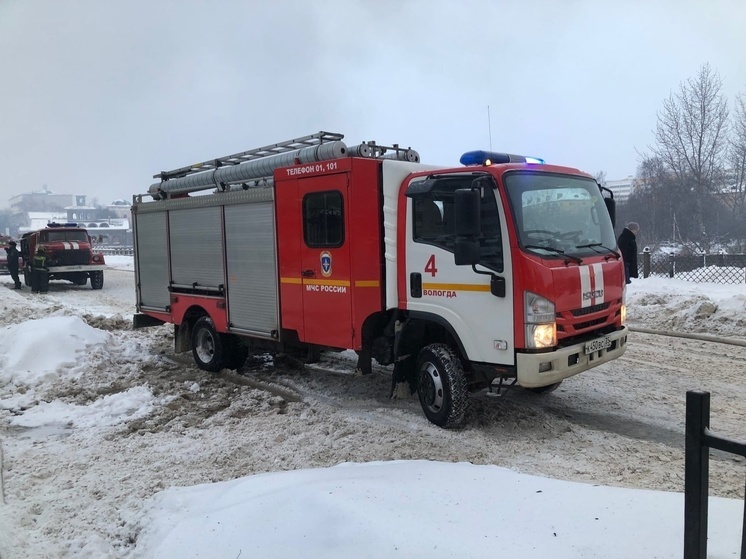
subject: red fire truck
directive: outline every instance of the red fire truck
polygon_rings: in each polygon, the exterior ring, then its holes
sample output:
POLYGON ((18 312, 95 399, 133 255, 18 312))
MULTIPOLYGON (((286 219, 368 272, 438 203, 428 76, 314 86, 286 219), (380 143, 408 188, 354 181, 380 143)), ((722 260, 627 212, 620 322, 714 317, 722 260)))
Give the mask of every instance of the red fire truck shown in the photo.
POLYGON ((553 390, 562 380, 621 356, 626 348, 624 272, 613 229, 614 194, 577 169, 545 164, 542 160, 509 154, 479 151, 465 153, 458 168, 420 164, 417 151, 367 142, 348 148, 341 134, 319 133, 157 174, 147 194, 134 196, 133 211, 137 312, 134 327, 174 323, 176 352, 191 350, 197 366, 210 372, 242 365, 250 348, 301 349, 311 357, 323 350, 356 350, 361 373, 370 372, 372 361, 393 366, 395 381, 407 379, 417 392, 427 419, 438 425, 451 428, 463 422, 469 392, 517 385, 539 392, 553 390))
POLYGON ((34 256, 39 248, 44 248, 47 259, 47 267, 49 280, 66 280, 78 285, 85 285, 90 277, 91 288, 95 290, 102 289, 104 282, 104 271, 106 267, 104 255, 94 252, 92 240, 85 228, 79 227, 77 223, 63 223, 49 222, 47 226, 36 231, 24 233, 21 238, 20 251, 24 261, 23 271, 25 284, 30 287, 34 256))

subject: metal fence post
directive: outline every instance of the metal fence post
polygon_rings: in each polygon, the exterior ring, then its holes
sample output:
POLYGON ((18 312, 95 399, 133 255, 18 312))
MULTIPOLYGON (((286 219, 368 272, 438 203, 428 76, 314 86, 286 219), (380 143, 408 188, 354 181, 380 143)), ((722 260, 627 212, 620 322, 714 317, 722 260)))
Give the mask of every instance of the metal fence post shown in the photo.
POLYGON ((672 278, 674 277, 675 261, 675 257, 672 253, 670 256, 669 254, 669 277, 672 278))
POLYGON ((746 557, 746 498, 745 496, 744 505, 744 512, 742 532, 741 554, 741 558, 746 557))
POLYGON ((650 275, 651 267, 651 252, 647 246, 643 251, 643 277, 647 279, 650 275))
POLYGON ((686 396, 685 460, 684 523, 684 559, 707 559, 709 463, 709 448, 704 442, 705 429, 709 429, 710 401, 710 393, 698 391, 687 391, 686 396))

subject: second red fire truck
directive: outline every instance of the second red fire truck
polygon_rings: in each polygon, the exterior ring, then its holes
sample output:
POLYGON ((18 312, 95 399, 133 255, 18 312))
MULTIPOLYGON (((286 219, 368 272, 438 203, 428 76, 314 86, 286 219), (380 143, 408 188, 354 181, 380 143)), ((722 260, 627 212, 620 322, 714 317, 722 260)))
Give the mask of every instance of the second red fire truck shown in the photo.
POLYGON ((464 421, 468 392, 517 385, 540 392, 551 390, 565 379, 621 356, 626 348, 624 272, 613 229, 614 196, 586 173, 523 156, 481 151, 464 153, 460 167, 424 166, 414 150, 368 142, 348 148, 341 134, 323 132, 157 174, 147 194, 135 196, 133 210, 137 311, 134 327, 165 323, 175 324, 176 351, 191 350, 198 366, 209 371, 240 367, 250 348, 301 349, 311 356, 322 350, 356 350, 360 371, 370 373, 372 360, 393 366, 397 380, 408 380, 417 392, 426 417, 438 426, 455 427, 464 421))

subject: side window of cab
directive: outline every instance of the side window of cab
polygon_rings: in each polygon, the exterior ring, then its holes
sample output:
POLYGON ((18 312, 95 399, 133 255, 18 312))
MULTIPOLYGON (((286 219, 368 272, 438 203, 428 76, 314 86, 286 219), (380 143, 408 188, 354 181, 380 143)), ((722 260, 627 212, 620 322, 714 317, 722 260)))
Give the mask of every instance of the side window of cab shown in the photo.
MULTIPOLYGON (((429 244, 453 252, 456 240, 454 218, 455 190, 470 188, 474 179, 473 175, 457 175, 450 177, 445 177, 427 180, 428 186, 424 191, 413 195, 413 240, 418 243, 429 244)), ((479 240, 480 244, 481 264, 497 272, 502 272, 504 268, 501 227, 494 189, 486 189, 482 191, 480 210, 481 232, 479 240)))

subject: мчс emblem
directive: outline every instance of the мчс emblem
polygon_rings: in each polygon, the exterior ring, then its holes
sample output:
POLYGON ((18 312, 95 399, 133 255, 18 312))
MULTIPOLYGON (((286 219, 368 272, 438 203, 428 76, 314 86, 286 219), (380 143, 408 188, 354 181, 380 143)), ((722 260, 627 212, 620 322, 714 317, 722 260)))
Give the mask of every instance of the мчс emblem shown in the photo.
POLYGON ((332 258, 331 254, 327 251, 323 251, 320 255, 320 262, 322 275, 325 277, 331 276, 332 272, 332 258))

